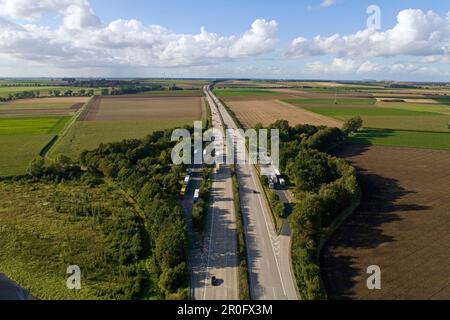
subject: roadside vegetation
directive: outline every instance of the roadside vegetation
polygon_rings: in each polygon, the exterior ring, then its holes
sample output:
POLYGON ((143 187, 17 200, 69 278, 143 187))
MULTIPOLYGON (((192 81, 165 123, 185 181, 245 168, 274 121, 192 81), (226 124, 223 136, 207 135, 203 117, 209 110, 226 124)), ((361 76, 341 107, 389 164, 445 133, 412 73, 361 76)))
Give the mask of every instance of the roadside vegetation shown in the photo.
MULTIPOLYGON (((289 126, 288 121, 278 121, 271 125, 268 129, 280 129, 280 170, 285 173, 295 195, 293 210, 289 217, 289 221, 292 231, 292 260, 298 288, 303 299, 308 300, 326 299, 326 294, 321 283, 319 260, 321 242, 327 234, 327 230, 342 213, 359 199, 360 191, 356 176, 356 170, 344 160, 335 158, 325 152, 345 141, 348 136, 353 134, 361 128, 363 121, 359 118, 349 119, 343 130, 335 128, 317 127, 307 125, 289 126)), ((280 216, 284 216, 284 207, 279 198, 272 192, 269 198, 273 211, 277 212, 280 216)))
POLYGON ((188 295, 188 271, 186 261, 187 237, 185 224, 178 196, 185 167, 171 165, 170 154, 175 142, 170 142, 171 130, 156 132, 141 140, 126 140, 116 143, 105 144, 92 151, 84 151, 78 163, 65 156, 59 156, 54 160, 35 159, 29 167, 28 176, 18 182, 4 181, 0 193, 7 192, 0 214, 0 219, 12 228, 0 228, 1 240, 9 251, 2 251, 2 270, 21 285, 30 289, 32 294, 40 298, 64 299, 68 298, 91 299, 186 299, 188 295), (86 287, 76 295, 65 291, 65 267, 78 264, 85 275, 86 287), (29 224, 16 225, 14 211, 29 224), (52 228, 56 222, 49 223, 56 217, 65 232, 56 231, 59 225, 52 228), (17 227, 26 229, 18 240, 17 227), (40 199, 29 203, 28 198, 40 199), (21 250, 31 245, 33 249, 21 250), (33 277, 47 281, 32 280, 33 277), (26 210, 27 205, 35 206, 26 210), (22 268, 25 264, 31 268, 22 268))
POLYGON ((143 270, 138 263, 143 252, 142 237, 140 231, 141 221, 133 207, 121 194, 117 188, 101 183, 94 185, 88 185, 80 179, 57 183, 48 179, 25 179, 15 182, 0 182, 1 199, 8 199, 0 204, 0 270, 29 291, 34 296, 41 299, 133 299, 141 297, 143 270), (78 265, 82 271, 82 289, 78 291, 66 290, 66 268, 70 265, 78 265))
POLYGON ((236 217, 237 233, 237 239, 239 259, 239 300, 250 300, 250 294, 247 256, 245 235, 244 224, 241 207, 239 186, 236 173, 234 166, 231 166, 232 183, 233 191, 233 198, 236 217))
POLYGON ((210 201, 211 191, 212 186, 211 175, 211 168, 207 166, 203 168, 202 182, 200 186, 199 193, 199 198, 194 204, 192 208, 192 221, 194 230, 198 237, 200 241, 198 242, 203 243, 205 228, 206 218, 208 213, 210 201))

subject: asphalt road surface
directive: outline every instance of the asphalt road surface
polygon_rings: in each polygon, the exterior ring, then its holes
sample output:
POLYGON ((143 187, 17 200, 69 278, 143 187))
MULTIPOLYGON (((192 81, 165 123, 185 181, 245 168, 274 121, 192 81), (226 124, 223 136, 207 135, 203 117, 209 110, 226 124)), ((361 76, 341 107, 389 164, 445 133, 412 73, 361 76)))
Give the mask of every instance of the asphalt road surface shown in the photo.
MULTIPOLYGON (((262 187, 257 173, 253 165, 248 164, 242 165, 238 164, 236 168, 241 195, 241 200, 242 212, 244 219, 249 267, 251 298, 255 300, 297 300, 298 298, 294 278, 292 273, 290 257, 290 239, 289 235, 283 235, 278 236, 274 228, 272 218, 264 198, 262 187)), ((212 97, 221 114, 224 124, 227 129, 237 129, 237 125, 219 100, 213 94, 208 88, 208 92, 212 97)), ((236 140, 243 137, 235 137, 236 140)))
MULTIPOLYGON (((205 232, 205 236, 204 247, 200 250, 196 250, 194 256, 190 259, 193 272, 191 276, 191 294, 193 299, 198 300, 239 300, 239 288, 237 238, 236 217, 234 207, 230 167, 222 166, 220 170, 212 177, 212 187, 210 203, 205 232), (216 277, 217 281, 216 285, 212 285, 211 280, 212 276, 216 277)), ((218 110, 212 100, 208 97, 211 108, 214 129, 223 131, 223 124, 218 110)))

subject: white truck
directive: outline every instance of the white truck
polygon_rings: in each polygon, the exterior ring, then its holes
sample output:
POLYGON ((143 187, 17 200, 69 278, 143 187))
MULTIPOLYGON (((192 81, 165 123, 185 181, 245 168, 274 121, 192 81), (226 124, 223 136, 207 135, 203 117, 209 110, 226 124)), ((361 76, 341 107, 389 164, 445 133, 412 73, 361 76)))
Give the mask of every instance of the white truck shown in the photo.
POLYGON ((200 190, 198 189, 195 190, 193 201, 194 201, 195 204, 199 199, 199 194, 200 190))

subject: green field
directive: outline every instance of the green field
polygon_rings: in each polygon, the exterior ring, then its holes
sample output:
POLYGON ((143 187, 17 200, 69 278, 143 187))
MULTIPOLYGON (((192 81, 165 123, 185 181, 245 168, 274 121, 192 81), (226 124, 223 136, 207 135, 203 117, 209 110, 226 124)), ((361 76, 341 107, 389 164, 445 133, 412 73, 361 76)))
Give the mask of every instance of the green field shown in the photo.
POLYGON ((244 89, 215 89, 214 92, 217 96, 222 97, 237 97, 256 96, 273 96, 280 95, 280 93, 279 92, 264 90, 250 89, 246 88, 244 89))
POLYGON ((73 105, 74 104, 62 103, 51 103, 43 104, 39 103, 33 104, 20 104, 20 100, 18 100, 14 103, 0 103, 0 111, 3 110, 26 110, 47 109, 70 109, 73 105))
POLYGON ((60 154, 64 154, 76 159, 82 151, 95 149, 102 143, 106 143, 120 141, 124 139, 139 139, 156 131, 180 127, 187 125, 192 125, 192 120, 144 120, 140 121, 94 121, 76 122, 69 131, 50 151, 49 156, 54 157, 60 154))
POLYGON ((344 120, 352 117, 358 115, 362 117, 377 117, 384 116, 382 117, 391 116, 427 116, 440 115, 435 113, 407 110, 391 108, 380 108, 376 107, 370 108, 356 108, 334 107, 302 107, 305 109, 322 115, 344 120))
POLYGON ((38 156, 40 152, 55 135, 22 135, 0 135, 0 143, 1 147, 0 158, 0 177, 9 176, 24 175, 31 161, 38 156))
POLYGON ((39 156, 39 154, 51 139, 62 131, 71 117, 62 116, 56 117, 17 118, 0 118, 0 143, 1 147, 0 160, 0 177, 8 176, 21 175, 25 174, 26 170, 33 159, 39 156))
POLYGON ((449 106, 450 106, 450 98, 434 98, 434 100, 441 104, 443 104, 449 106))
POLYGON ((21 118, 0 118, 0 136, 5 135, 57 135, 65 126, 71 117, 63 116, 53 116, 51 117, 21 118))
POLYGON ((368 98, 369 99, 354 98, 338 99, 337 101, 334 99, 320 98, 316 98, 318 99, 291 99, 283 100, 289 104, 298 105, 318 104, 323 105, 373 105, 376 103, 376 99, 368 98))
POLYGON ((407 103, 379 103, 378 102, 377 107, 382 108, 390 108, 419 112, 426 112, 437 113, 445 115, 450 115, 450 107, 443 104, 429 104, 407 103))
MULTIPOLYGON (((64 300, 121 299, 121 292, 132 285, 133 279, 127 275, 127 271, 112 258, 116 255, 113 237, 106 227, 111 220, 111 216, 91 217, 64 211, 69 205, 73 207, 80 206, 82 199, 89 199, 89 206, 109 210, 124 208, 131 214, 134 210, 118 190, 104 185, 89 188, 79 183, 73 182, 61 184, 18 182, 0 182, 0 253, 0 271, 28 290, 35 297, 42 299, 64 300), (78 265, 82 272, 82 287, 80 291, 67 289, 66 284, 67 275, 66 270, 69 265, 78 265)), ((123 235, 128 232, 124 226, 123 235)), ((116 226, 120 229, 121 225, 116 226)))
POLYGON ((304 109, 326 116, 345 121, 346 120, 356 116, 361 116, 364 122, 364 126, 372 128, 428 131, 449 132, 448 124, 450 120, 450 114, 446 116, 447 109, 438 105, 421 106, 415 105, 409 107, 405 105, 401 108, 376 107, 370 108, 356 108, 334 107, 303 107, 304 109))
POLYGON ((450 133, 425 132, 415 131, 389 130, 390 129, 365 129, 350 140, 353 142, 364 144, 374 145, 389 146, 406 147, 428 149, 437 149, 450 150, 450 133))

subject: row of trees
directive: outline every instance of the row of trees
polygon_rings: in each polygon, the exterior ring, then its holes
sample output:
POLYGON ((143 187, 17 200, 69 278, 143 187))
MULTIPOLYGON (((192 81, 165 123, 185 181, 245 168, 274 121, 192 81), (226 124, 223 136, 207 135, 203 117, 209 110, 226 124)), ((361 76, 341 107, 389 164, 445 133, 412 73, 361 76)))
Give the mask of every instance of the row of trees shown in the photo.
POLYGON ((0 95, 0 102, 7 102, 19 99, 29 99, 33 98, 40 97, 40 91, 22 91, 24 92, 19 92, 12 94, 8 94, 8 96, 6 97, 1 97, 0 95))
MULTIPOLYGON (((156 132, 141 140, 125 140, 121 142, 100 145, 96 150, 82 152, 79 162, 74 162, 62 155, 53 161, 41 159, 34 160, 27 171, 32 179, 59 183, 64 180, 76 180, 86 185, 102 184, 102 180, 113 181, 131 196, 135 200, 141 214, 139 216, 126 209, 117 211, 109 211, 97 206, 90 206, 87 200, 78 202, 65 209, 62 202, 58 205, 59 209, 76 217, 91 217, 104 219, 104 230, 110 237, 115 256, 109 259, 118 264, 130 278, 130 285, 122 297, 131 298, 137 297, 143 284, 147 283, 146 289, 162 298, 175 299, 184 299, 188 297, 187 284, 188 275, 187 260, 187 232, 183 213, 178 198, 185 167, 172 165, 171 152, 175 144, 171 139, 171 131, 156 132), (152 266, 144 268, 138 267, 140 259, 151 256, 152 266)), ((208 188, 206 184, 201 192, 207 197, 208 188)))
MULTIPOLYGON (((48 95, 52 97, 71 97, 80 96, 84 97, 86 96, 91 97, 89 96, 94 96, 95 92, 93 89, 85 90, 87 89, 80 89, 79 91, 75 91, 70 89, 68 90, 63 90, 56 89, 48 91, 48 95)), ((0 102, 7 102, 22 99, 30 99, 37 98, 41 97, 41 93, 38 89, 37 91, 26 91, 9 94, 7 97, 0 97, 0 102)))
POLYGON ((203 239, 205 222, 207 214, 209 207, 209 203, 211 192, 212 185, 211 180, 211 168, 205 167, 203 170, 203 177, 202 182, 200 187, 199 198, 197 202, 193 204, 192 213, 192 217, 193 227, 197 234, 203 239))
POLYGON ((92 174, 99 174, 114 181, 130 194, 136 201, 143 214, 144 230, 149 243, 148 253, 152 256, 154 264, 154 274, 148 275, 147 280, 158 278, 157 283, 152 283, 152 289, 161 293, 162 297, 173 299, 187 298, 187 244, 187 232, 181 207, 179 203, 178 194, 181 187, 181 179, 185 171, 185 167, 172 165, 170 156, 174 143, 170 141, 171 131, 164 132, 156 132, 142 140, 126 140, 122 142, 102 145, 94 151, 83 152, 80 157, 81 164, 92 174))
POLYGON ((51 90, 49 91, 49 95, 53 97, 62 97, 60 96, 67 97, 74 97, 78 96, 85 97, 85 96, 90 97, 95 95, 95 91, 92 89, 87 89, 89 90, 83 89, 78 90, 80 91, 75 91, 70 89, 68 90, 62 90, 54 89, 56 90, 51 90))
POLYGON ((315 175, 314 170, 309 174, 302 174, 307 178, 313 177, 317 184, 310 185, 304 184, 300 188, 305 190, 299 197, 299 201, 295 204, 290 219, 290 223, 292 231, 292 259, 300 291, 305 299, 313 300, 326 298, 326 294, 321 284, 320 270, 319 265, 320 243, 327 229, 335 220, 344 211, 359 198, 360 190, 357 181, 355 169, 344 160, 329 157, 330 164, 318 163, 321 172, 325 167, 331 169, 331 173, 321 180, 316 177, 322 177, 322 173, 315 175), (335 180, 329 179, 332 175, 339 177, 335 180))
POLYGON ((110 89, 105 88, 101 90, 101 94, 104 96, 109 95, 125 95, 143 93, 163 89, 162 85, 157 87, 150 86, 128 85, 129 86, 117 87, 119 88, 114 87, 110 89))
MULTIPOLYGON (((327 297, 321 285, 319 262, 319 246, 325 231, 342 212, 358 199, 360 193, 356 176, 356 170, 344 160, 332 157, 325 152, 335 147, 346 140, 346 138, 359 130, 363 124, 361 118, 357 117, 346 122, 342 129, 337 128, 317 127, 309 125, 301 125, 290 127, 288 121, 278 121, 268 127, 268 129, 280 129, 280 169, 286 173, 288 182, 293 185, 297 199, 289 219, 292 231, 292 260, 300 292, 305 299, 322 299, 327 297)), ((273 194, 270 199, 273 207, 279 203, 273 194)), ((257 125, 257 129, 263 126, 257 125)))

